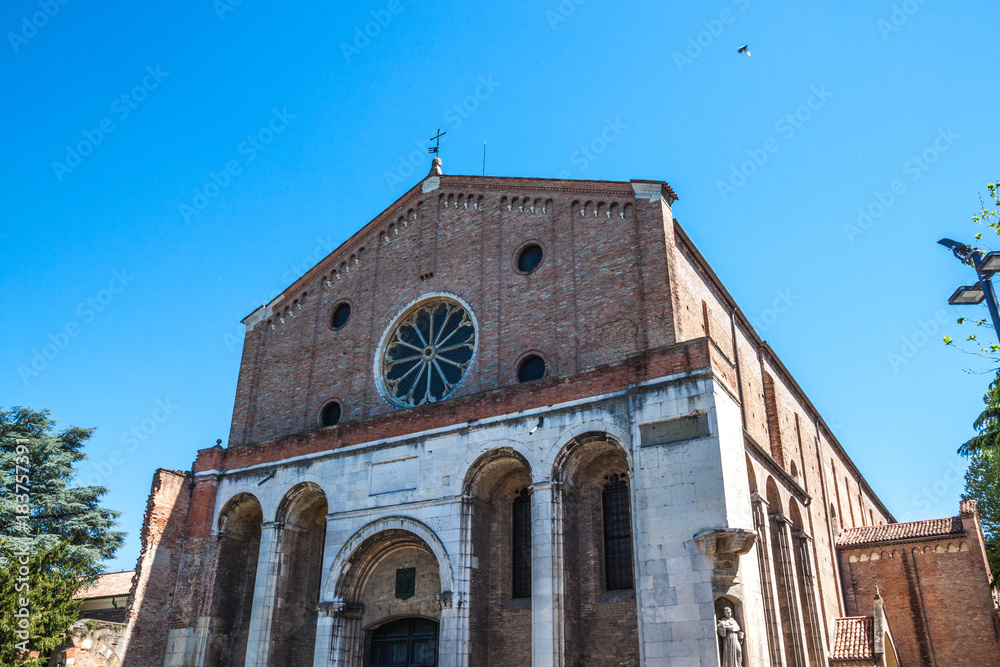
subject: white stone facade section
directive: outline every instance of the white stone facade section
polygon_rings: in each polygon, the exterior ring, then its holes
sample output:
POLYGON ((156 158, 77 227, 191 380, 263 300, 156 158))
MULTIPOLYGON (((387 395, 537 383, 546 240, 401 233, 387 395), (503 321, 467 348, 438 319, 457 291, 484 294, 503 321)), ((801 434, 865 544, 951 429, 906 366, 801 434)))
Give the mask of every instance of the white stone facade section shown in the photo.
POLYGON ((388 529, 415 534, 439 560, 441 588, 439 665, 469 665, 469 574, 478 562, 472 550, 464 483, 473 464, 486 452, 506 446, 525 459, 532 474, 532 652, 534 665, 564 666, 564 610, 560 480, 557 469, 564 446, 581 433, 604 432, 622 448, 630 465, 636 596, 642 664, 718 666, 714 603, 721 594, 737 601, 739 622, 747 631, 745 665, 763 665, 766 642, 756 550, 739 557, 736 577, 720 585, 716 557, 704 554, 694 536, 705 531, 736 529, 754 531, 743 432, 737 400, 708 369, 640 383, 625 391, 392 440, 375 442, 222 475, 216 504, 215 525, 228 500, 244 492, 258 498, 265 517, 245 665, 265 665, 277 568, 280 525, 274 523, 282 497, 304 481, 318 485, 329 500, 314 666, 360 665, 361 628, 346 618, 337 583, 350 567, 350 555, 368 538, 388 529), (693 438, 660 444, 643 442, 643 427, 691 415, 707 416, 707 431, 693 438), (387 462, 410 461, 388 478, 373 470, 387 462))

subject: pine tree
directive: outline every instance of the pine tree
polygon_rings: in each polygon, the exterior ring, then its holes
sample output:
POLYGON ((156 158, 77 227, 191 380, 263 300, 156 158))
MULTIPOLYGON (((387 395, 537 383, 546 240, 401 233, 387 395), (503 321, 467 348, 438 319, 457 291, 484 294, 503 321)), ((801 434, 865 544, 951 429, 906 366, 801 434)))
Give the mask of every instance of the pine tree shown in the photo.
POLYGON ((965 491, 962 498, 976 500, 976 502, 985 539, 985 545, 991 571, 995 580, 1000 580, 1000 449, 981 449, 972 456, 965 478, 965 491))
POLYGON ((32 651, 44 657, 64 641, 65 632, 77 619, 82 601, 73 599, 73 595, 84 585, 92 566, 86 561, 73 561, 69 555, 70 549, 65 541, 50 549, 31 551, 0 544, 0 665, 16 667, 39 666, 47 663, 47 656, 40 660, 31 656, 32 651))
POLYGON ((82 448, 95 429, 72 427, 56 433, 48 412, 16 407, 0 411, 0 540, 35 553, 52 550, 64 542, 67 562, 78 563, 90 578, 102 571, 101 560, 111 558, 124 541, 125 533, 116 531, 118 512, 100 507, 99 502, 108 489, 101 486, 73 486, 75 465, 87 458, 82 448))
POLYGON ((958 453, 964 456, 969 456, 987 449, 1000 450, 1000 372, 989 385, 983 399, 986 406, 983 412, 979 415, 973 424, 978 434, 960 446, 958 453))

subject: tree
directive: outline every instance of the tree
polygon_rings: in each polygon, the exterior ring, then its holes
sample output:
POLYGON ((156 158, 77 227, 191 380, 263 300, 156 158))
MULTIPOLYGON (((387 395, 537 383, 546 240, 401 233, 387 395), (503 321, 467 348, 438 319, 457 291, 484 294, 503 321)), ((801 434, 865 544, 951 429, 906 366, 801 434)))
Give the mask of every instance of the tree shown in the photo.
POLYGON ((965 478, 965 491, 962 498, 976 500, 980 519, 985 539, 985 545, 991 571, 995 580, 1000 580, 1000 450, 988 448, 979 450, 973 454, 965 478))
POLYGON ((86 561, 74 561, 69 554, 71 550, 67 542, 61 542, 53 548, 33 551, 0 543, 0 665, 22 667, 46 664, 47 658, 38 659, 31 654, 46 656, 57 646, 63 643, 66 630, 77 620, 81 601, 72 597, 85 583, 92 566, 86 561))
POLYGON ((67 562, 78 563, 90 578, 102 571, 101 560, 111 558, 124 541, 125 533, 116 531, 118 512, 100 507, 99 502, 108 489, 101 486, 74 486, 74 465, 86 459, 83 446, 95 429, 72 427, 56 433, 48 412, 16 407, 0 411, 0 534, 12 545, 25 548, 33 554, 52 550, 64 542, 67 562))
MULTIPOLYGON (((972 218, 973 223, 982 228, 991 232, 990 236, 995 235, 1000 236, 1000 182, 987 184, 987 188, 992 205, 997 208, 992 208, 980 199, 980 209, 972 218)), ((989 341, 979 341, 978 333, 974 331, 966 337, 964 342, 973 344, 978 347, 978 351, 957 345, 951 336, 944 336, 945 345, 951 345, 969 354, 986 358, 995 364, 1000 363, 1000 346, 993 339, 995 334, 990 336, 989 341)), ((971 326, 977 328, 994 329, 989 317, 975 318, 960 317, 955 321, 960 325, 971 326)), ((985 231, 979 231, 973 237, 987 250, 993 250, 983 238, 985 231)), ((962 261, 972 265, 972 260, 966 255, 962 261)))
POLYGON ((983 399, 986 406, 982 413, 978 416, 974 423, 977 434, 959 447, 958 453, 966 457, 989 450, 995 452, 1000 456, 1000 371, 989 386, 983 399))

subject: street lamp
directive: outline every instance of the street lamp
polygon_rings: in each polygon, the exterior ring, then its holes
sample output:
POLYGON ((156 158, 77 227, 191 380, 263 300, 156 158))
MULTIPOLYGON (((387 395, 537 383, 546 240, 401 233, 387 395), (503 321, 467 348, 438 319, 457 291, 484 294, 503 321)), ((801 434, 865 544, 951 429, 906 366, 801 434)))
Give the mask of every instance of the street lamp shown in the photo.
POLYGON ((995 273, 1000 273, 1000 251, 993 251, 984 254, 980 249, 971 247, 953 240, 945 238, 937 242, 942 245, 951 249, 955 257, 965 264, 972 266, 975 270, 979 281, 977 285, 959 287, 948 300, 949 304, 956 305, 973 305, 978 304, 985 300, 992 320, 995 332, 1000 340, 1000 313, 998 309, 997 298, 992 285, 991 279, 995 273))

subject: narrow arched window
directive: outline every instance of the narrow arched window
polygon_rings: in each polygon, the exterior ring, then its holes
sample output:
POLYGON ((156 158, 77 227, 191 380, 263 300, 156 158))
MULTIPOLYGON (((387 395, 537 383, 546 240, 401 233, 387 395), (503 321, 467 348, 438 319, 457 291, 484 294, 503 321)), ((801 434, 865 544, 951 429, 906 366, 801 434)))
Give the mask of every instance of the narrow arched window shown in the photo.
POLYGON ((603 511, 605 577, 606 591, 629 589, 634 587, 631 526, 628 481, 614 473, 605 485, 602 493, 603 511))
POLYGON ((531 495, 526 487, 514 498, 512 505, 512 555, 511 559, 512 573, 512 598, 518 598, 531 597, 531 495))

